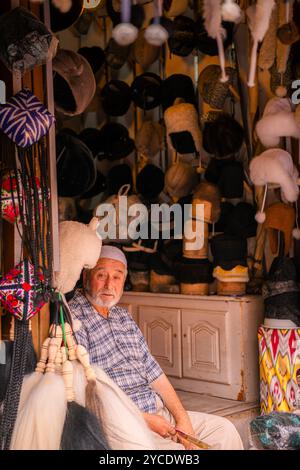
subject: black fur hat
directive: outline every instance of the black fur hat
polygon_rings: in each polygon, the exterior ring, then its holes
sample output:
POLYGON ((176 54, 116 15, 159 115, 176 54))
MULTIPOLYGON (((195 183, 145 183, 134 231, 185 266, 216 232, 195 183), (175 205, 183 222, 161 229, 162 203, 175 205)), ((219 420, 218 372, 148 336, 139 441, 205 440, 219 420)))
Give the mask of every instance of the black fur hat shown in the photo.
POLYGON ((97 156, 98 160, 108 159, 112 161, 127 157, 135 149, 134 142, 129 136, 127 128, 121 124, 116 122, 112 122, 104 125, 100 130, 100 150, 97 156))
POLYGON ((184 57, 189 55, 193 50, 196 46, 197 40, 196 32, 196 28, 194 20, 186 16, 180 15, 174 19, 173 24, 173 30, 171 35, 169 36, 168 43, 170 51, 172 54, 184 57))
POLYGON ((247 242, 245 238, 243 239, 237 236, 228 235, 224 234, 220 234, 215 236, 211 239, 211 250, 214 260, 213 262, 214 266, 219 266, 226 270, 230 270, 239 265, 243 266, 247 266, 247 242))
POLYGON ((224 160, 211 159, 211 160, 206 170, 205 175, 206 180, 215 184, 219 187, 222 197, 230 199, 233 198, 239 198, 243 197, 244 187, 243 183, 244 181, 244 171, 242 163, 235 160, 234 159, 224 160))
POLYGON ((110 80, 103 88, 101 92, 101 96, 102 106, 105 113, 111 116, 123 116, 128 110, 130 106, 131 102, 131 91, 130 87, 126 82, 119 80, 110 80))
POLYGON ((78 136, 87 146, 91 151, 94 157, 96 157, 101 148, 100 146, 100 142, 101 134, 99 129, 93 128, 85 128, 78 136))
MULTIPOLYGON (((196 33, 196 44, 199 51, 206 55, 217 56, 218 52, 217 41, 209 36, 205 28, 204 23, 204 19, 201 17, 195 21, 196 29, 195 27, 196 33)), ((223 41, 224 46, 224 50, 228 48, 232 43, 233 39, 233 35, 234 23, 222 21, 222 28, 224 28, 226 35, 225 39, 223 41)))
POLYGON ((136 187, 138 192, 147 200, 152 200, 156 199, 164 187, 164 172, 160 168, 155 165, 151 164, 147 164, 139 173, 136 180, 136 187))
POLYGON ((132 99, 137 107, 147 110, 153 109, 159 105, 161 101, 161 89, 162 81, 160 77, 156 74, 149 72, 145 73, 137 76, 132 83, 131 87, 132 99))
POLYGON ((202 283, 207 284, 213 282, 212 271, 213 273, 213 266, 211 262, 207 259, 193 259, 181 257, 175 264, 175 274, 176 280, 181 283, 195 284, 202 283))
MULTIPOLYGON (((119 190, 122 186, 126 184, 130 184, 131 189, 133 185, 132 171, 128 164, 120 164, 114 166, 108 171, 107 178, 107 189, 108 195, 112 195, 117 194, 119 190)), ((128 194, 129 194, 133 191, 130 190, 128 194)))
POLYGON ((177 73, 171 75, 162 82, 161 91, 161 102, 164 112, 168 107, 172 106, 177 98, 182 98, 184 102, 196 105, 196 97, 193 82, 191 78, 187 75, 177 73))
POLYGON ((203 147, 205 151, 219 158, 220 158, 237 153, 240 149, 244 140, 244 131, 242 126, 232 117, 228 114, 224 113, 220 113, 218 117, 213 121, 205 123, 203 131, 203 147))
POLYGON ((78 53, 84 57, 89 63, 92 69, 94 74, 96 74, 101 68, 105 61, 105 54, 102 48, 98 46, 93 46, 89 47, 82 47, 78 49, 78 53))

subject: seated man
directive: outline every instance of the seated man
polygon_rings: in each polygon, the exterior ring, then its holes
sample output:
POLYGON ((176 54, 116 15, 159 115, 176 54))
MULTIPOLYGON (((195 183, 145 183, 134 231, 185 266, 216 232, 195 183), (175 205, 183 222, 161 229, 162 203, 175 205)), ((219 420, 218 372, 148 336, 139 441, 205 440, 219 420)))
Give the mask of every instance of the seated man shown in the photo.
POLYGON ((84 287, 83 291, 77 290, 69 305, 74 319, 79 320, 75 333, 78 343, 83 345, 88 350, 91 362, 100 366, 134 402, 142 412, 147 424, 154 433, 154 441, 157 449, 195 449, 192 444, 178 437, 175 431, 175 427, 204 441, 208 444, 220 449, 243 449, 242 441, 233 424, 225 418, 198 412, 186 412, 181 403, 173 387, 157 362, 151 354, 140 330, 126 309, 116 306, 122 295, 127 272, 127 263, 123 252, 114 246, 103 246, 97 265, 91 270, 85 270, 83 278, 84 287))

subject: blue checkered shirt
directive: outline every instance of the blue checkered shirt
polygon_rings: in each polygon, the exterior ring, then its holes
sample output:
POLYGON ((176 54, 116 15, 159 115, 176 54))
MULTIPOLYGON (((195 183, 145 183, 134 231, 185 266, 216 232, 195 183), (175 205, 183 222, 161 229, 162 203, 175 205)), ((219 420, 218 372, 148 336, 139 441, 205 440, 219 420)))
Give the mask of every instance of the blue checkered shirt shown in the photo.
POLYGON ((112 307, 107 318, 98 313, 80 290, 76 290, 75 294, 69 303, 72 316, 81 321, 81 328, 75 334, 77 341, 86 348, 90 356, 90 362, 99 365, 135 403, 143 412, 153 413, 157 411, 156 399, 158 394, 149 385, 164 372, 151 354, 140 330, 126 309, 116 306, 112 307))

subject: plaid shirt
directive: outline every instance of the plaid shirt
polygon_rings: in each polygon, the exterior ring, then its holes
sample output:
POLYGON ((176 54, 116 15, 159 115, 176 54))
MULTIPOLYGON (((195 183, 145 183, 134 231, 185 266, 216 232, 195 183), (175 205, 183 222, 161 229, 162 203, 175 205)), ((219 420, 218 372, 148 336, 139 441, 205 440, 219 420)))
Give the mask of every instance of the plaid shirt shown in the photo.
POLYGON ((91 362, 100 366, 135 403, 142 411, 155 414, 157 410, 156 401, 157 394, 149 385, 163 373, 161 368, 151 354, 140 330, 126 309, 117 306, 111 307, 107 319, 97 312, 80 290, 76 290, 75 294, 69 303, 73 318, 81 321, 81 327, 75 334, 78 343, 84 346, 89 353, 91 362))

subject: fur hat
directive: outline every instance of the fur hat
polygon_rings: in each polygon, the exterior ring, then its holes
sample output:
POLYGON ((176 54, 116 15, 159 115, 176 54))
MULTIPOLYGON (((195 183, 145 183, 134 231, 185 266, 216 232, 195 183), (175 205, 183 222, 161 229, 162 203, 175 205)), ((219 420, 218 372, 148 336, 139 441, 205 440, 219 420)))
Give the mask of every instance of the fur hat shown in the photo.
POLYGON ((188 7, 188 0, 163 0, 163 7, 165 16, 170 17, 176 17, 183 14, 187 9, 188 7))
POLYGON ((147 200, 155 200, 164 188, 164 173, 160 168, 155 165, 151 164, 147 164, 137 175, 136 184, 137 192, 143 196, 147 200))
POLYGON ((184 16, 177 16, 173 22, 173 31, 168 40, 169 49, 172 54, 184 57, 189 55, 192 52, 196 45, 196 31, 195 24, 194 20, 188 17, 184 16))
POLYGON ((214 184, 205 181, 201 181, 196 187, 193 192, 193 197, 201 200, 210 202, 212 206, 211 212, 211 216, 209 222, 209 223, 213 223, 217 222, 220 216, 221 208, 220 209, 221 199, 221 195, 218 187, 214 184))
POLYGON ((181 74, 173 74, 168 77, 162 82, 161 93, 161 101, 164 112, 168 107, 172 106, 177 98, 182 98, 184 102, 194 104, 196 107, 196 96, 193 82, 191 78, 187 75, 181 74))
MULTIPOLYGON (((197 43, 196 44, 199 51, 205 55, 216 56, 218 55, 218 48, 216 40, 212 38, 208 35, 206 30, 204 26, 204 19, 201 17, 197 19, 195 24, 196 26, 197 43)), ((234 25, 232 22, 222 21, 222 28, 224 29, 225 33, 223 40, 223 45, 224 49, 228 48, 232 44, 233 36, 233 29, 234 25)))
POLYGON ((101 96, 102 106, 105 113, 111 116, 122 116, 128 112, 131 102, 131 91, 130 87, 126 82, 119 80, 110 80, 103 88, 101 92, 101 96))
POLYGON ((276 257, 273 261, 267 278, 262 287, 262 296, 264 300, 265 312, 265 317, 267 318, 291 320, 298 326, 300 326, 300 311, 299 307, 300 303, 300 292, 295 265, 292 259, 285 257, 276 257))
MULTIPOLYGON (((129 165, 124 163, 125 164, 119 164, 114 166, 108 171, 107 178, 107 191, 109 195, 117 194, 120 188, 124 185, 130 185, 131 189, 133 186, 133 182, 132 173, 131 169, 129 165)), ((127 193, 130 194, 131 190, 127 193)))
POLYGON ((152 64, 158 60, 160 53, 160 47, 155 46, 148 43, 145 37, 145 28, 142 28, 139 32, 138 36, 132 47, 132 53, 134 61, 140 65, 144 69, 142 70, 147 70, 152 64))
POLYGON ((257 223, 255 219, 255 209, 253 205, 249 203, 245 202, 239 202, 236 206, 232 206, 232 208, 229 212, 226 219, 224 230, 225 234, 231 235, 238 236, 242 238, 255 237, 257 228, 257 223))
POLYGON ((181 283, 188 284, 194 284, 203 283, 205 284, 213 282, 212 271, 213 273, 213 266, 211 262, 207 259, 193 259, 181 257, 180 259, 176 261, 174 266, 175 274, 176 279, 181 283))
POLYGON ((107 47, 106 46, 105 52, 106 62, 108 66, 115 70, 119 70, 126 62, 128 59, 130 52, 130 46, 122 46, 117 43, 113 38, 110 38, 107 47))
POLYGON ((149 110, 156 107, 160 104, 161 96, 161 89, 162 79, 156 74, 147 72, 136 77, 133 81, 131 87, 132 99, 137 107, 141 108, 145 110, 149 110))
POLYGON ((85 128, 78 136, 78 138, 84 142, 85 144, 90 150, 95 158, 96 158, 98 153, 100 149, 100 142, 101 134, 99 129, 93 128, 85 128))
POLYGON ((60 49, 53 61, 54 81, 54 97, 56 109, 66 115, 72 116, 80 114, 85 111, 94 96, 96 89, 95 77, 89 63, 84 57, 77 53, 70 50, 60 49))
POLYGON ((219 266, 226 270, 230 270, 239 265, 243 266, 247 266, 247 240, 239 237, 230 235, 222 234, 214 236, 211 240, 211 250, 213 257, 214 261, 213 262, 214 266, 219 266))
POLYGON ((135 141, 135 145, 137 150, 139 154, 146 156, 146 158, 154 158, 159 151, 162 147, 163 143, 163 130, 162 126, 158 123, 150 120, 145 120, 142 124, 137 133, 135 141))
POLYGON ((261 186, 265 185, 265 193, 262 207, 256 215, 256 219, 259 223, 263 223, 265 219, 264 207, 268 183, 274 183, 280 186, 281 190, 281 194, 284 201, 293 202, 297 201, 299 193, 298 180, 298 172, 293 163, 292 157, 287 151, 280 149, 268 149, 261 154, 253 158, 250 162, 250 178, 254 184, 254 185, 261 186))
POLYGON ((206 180, 215 184, 219 187, 222 197, 230 199, 235 198, 239 198, 243 197, 244 187, 243 183, 244 181, 244 171, 242 163, 231 159, 218 160, 214 158, 212 158, 205 172, 205 176, 206 180))
POLYGON ((55 5, 56 4, 52 1, 49 2, 50 8, 51 30, 55 33, 65 30, 72 26, 78 19, 83 12, 82 0, 71 0, 71 8, 67 11, 62 11, 62 9, 55 5))
POLYGON ((219 158, 226 157, 238 153, 244 141, 244 131, 241 125, 232 117, 228 114, 224 113, 220 113, 216 119, 205 123, 203 131, 203 147, 205 151, 219 158))
POLYGON ((98 160, 108 159, 113 161, 118 159, 128 157, 135 147, 134 142, 129 136, 128 130, 121 123, 112 122, 104 125, 100 130, 100 150, 97 156, 98 160))
POLYGON ((300 128, 297 124, 294 113, 293 113, 290 99, 275 97, 267 102, 262 118, 256 123, 256 132, 259 139, 264 146, 268 148, 271 147, 277 147, 280 143, 280 137, 291 137, 300 138, 300 128))
POLYGON ((55 56, 58 44, 58 40, 39 19, 39 18, 31 13, 28 9, 21 7, 17 7, 0 16, 0 57, 3 62, 10 71, 22 73, 32 70, 36 66, 45 63, 50 60, 55 56))
POLYGON ((214 108, 218 109, 223 110, 225 103, 226 98, 229 96, 230 91, 229 87, 233 85, 235 74, 235 70, 231 67, 226 67, 225 69, 228 79, 225 83, 220 81, 221 74, 221 70, 220 66, 215 64, 211 64, 203 69, 199 76, 198 83, 198 91, 203 100, 208 104, 214 108))
POLYGON ((164 113, 164 119, 167 131, 168 143, 174 150, 181 154, 194 153, 199 154, 201 146, 201 133, 199 123, 199 117, 197 112, 195 106, 189 103, 178 103, 166 109, 164 113))
POLYGON ((278 254, 278 231, 283 232, 284 238, 284 254, 288 255, 291 245, 292 240, 293 228, 295 224, 295 217, 296 215, 294 207, 288 205, 281 202, 277 202, 267 207, 265 211, 266 217, 263 227, 267 232, 269 238, 270 246, 271 250, 273 254, 278 254))
POLYGON ((178 199, 183 197, 189 195, 195 187, 198 181, 197 173, 193 167, 189 163, 177 162, 179 163, 172 164, 167 170, 165 174, 165 190, 169 193, 171 197, 178 199))
POLYGON ((105 54, 102 48, 98 46, 93 46, 91 47, 81 47, 77 52, 85 58, 89 63, 92 69, 94 74, 96 74, 101 68, 105 61, 105 54))
POLYGON ((56 156, 57 174, 58 196, 63 197, 73 197, 80 196, 90 190, 95 183, 97 175, 96 166, 92 153, 88 148, 79 138, 64 133, 56 135, 56 156))

